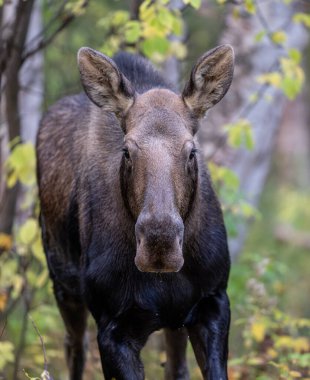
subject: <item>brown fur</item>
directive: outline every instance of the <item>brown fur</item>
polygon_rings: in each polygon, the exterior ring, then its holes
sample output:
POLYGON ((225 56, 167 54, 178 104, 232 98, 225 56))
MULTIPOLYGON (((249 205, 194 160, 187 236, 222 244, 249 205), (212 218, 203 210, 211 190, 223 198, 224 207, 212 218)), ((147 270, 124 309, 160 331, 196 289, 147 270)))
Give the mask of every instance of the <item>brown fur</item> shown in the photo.
MULTIPOLYGON (((226 293, 229 265, 226 234, 221 211, 195 140, 199 120, 207 110, 224 96, 231 82, 233 67, 233 53, 231 47, 223 45, 204 55, 193 69, 190 79, 180 96, 168 87, 147 61, 140 58, 117 57, 116 62, 98 52, 85 47, 79 51, 78 60, 82 81, 87 97, 83 94, 63 99, 53 106, 43 118, 37 139, 38 175, 43 241, 56 298, 67 329, 67 357, 71 380, 81 380, 85 358, 83 340, 86 323, 86 303, 96 321, 98 326, 98 341, 105 378, 129 379, 143 379, 143 372, 138 353, 151 332, 162 327, 175 328, 187 325, 202 372, 210 374, 208 380, 226 379, 227 343, 229 320, 229 303, 226 293), (204 352, 213 352, 209 364, 204 352), (162 272, 162 278, 152 272, 162 272)), ((175 338, 184 335, 169 334, 169 349, 167 379, 180 378, 187 379, 184 344, 179 353, 175 338)))

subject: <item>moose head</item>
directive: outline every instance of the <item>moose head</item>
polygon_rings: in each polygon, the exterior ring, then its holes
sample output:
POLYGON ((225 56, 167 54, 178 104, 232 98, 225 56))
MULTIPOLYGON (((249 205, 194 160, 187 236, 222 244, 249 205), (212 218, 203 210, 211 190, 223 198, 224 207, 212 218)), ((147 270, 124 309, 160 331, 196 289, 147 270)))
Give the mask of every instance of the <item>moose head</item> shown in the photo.
POLYGON ((135 224, 136 246, 135 264, 140 271, 149 272, 177 272, 182 268, 184 261, 182 249, 183 245, 185 223, 192 210, 199 185, 199 159, 194 137, 198 129, 199 121, 209 109, 221 100, 226 93, 232 81, 234 62, 233 49, 228 45, 221 45, 204 54, 195 65, 182 93, 178 94, 166 88, 155 88, 142 93, 136 92, 134 85, 123 74, 112 59, 90 48, 80 48, 78 55, 78 62, 83 86, 90 100, 104 112, 113 112, 119 120, 119 126, 124 132, 123 154, 120 163, 120 183, 124 203, 135 224))

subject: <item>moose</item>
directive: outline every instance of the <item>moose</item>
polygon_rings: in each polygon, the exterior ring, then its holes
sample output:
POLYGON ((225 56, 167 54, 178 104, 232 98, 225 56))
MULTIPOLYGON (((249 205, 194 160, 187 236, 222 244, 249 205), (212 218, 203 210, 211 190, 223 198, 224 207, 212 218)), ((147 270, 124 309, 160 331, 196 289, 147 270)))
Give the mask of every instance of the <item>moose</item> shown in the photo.
POLYGON ((186 345, 189 338, 204 379, 213 380, 227 380, 228 337, 230 320, 229 300, 226 292, 230 266, 227 238, 221 208, 195 137, 201 119, 209 109, 223 98, 231 84, 234 66, 234 54, 231 45, 221 45, 202 55, 193 68, 182 93, 178 94, 146 58, 121 51, 112 59, 91 48, 81 48, 78 53, 78 66, 85 93, 64 98, 50 108, 42 120, 37 139, 37 171, 41 209, 40 220, 45 253, 57 303, 66 328, 65 351, 71 380, 82 380, 87 344, 85 334, 88 312, 94 317, 98 331, 97 339, 105 380, 144 380, 144 369, 140 357, 140 352, 152 331, 164 329, 167 351, 167 361, 165 365, 165 379, 189 380, 189 373, 186 362, 186 345))

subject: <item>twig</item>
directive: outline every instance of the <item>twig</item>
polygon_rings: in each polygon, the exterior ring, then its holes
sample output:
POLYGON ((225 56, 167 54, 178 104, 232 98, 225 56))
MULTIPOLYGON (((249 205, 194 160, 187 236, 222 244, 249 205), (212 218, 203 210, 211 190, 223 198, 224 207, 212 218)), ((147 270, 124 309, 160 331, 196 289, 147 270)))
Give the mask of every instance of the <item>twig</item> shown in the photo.
POLYGON ((34 44, 34 42, 40 38, 43 38, 47 31, 62 14, 63 11, 65 7, 68 2, 68 0, 64 0, 63 2, 55 13, 42 29, 41 31, 28 42, 26 46, 26 51, 27 49, 27 45, 30 46, 34 44))
MULTIPOLYGON (((42 49, 43 49, 49 45, 54 39, 67 25, 73 21, 76 17, 74 14, 69 14, 50 36, 44 39, 44 38, 37 44, 38 45, 24 54, 21 60, 22 64, 31 56, 35 54, 42 49)), ((85 0, 82 6, 84 9, 87 5, 89 0, 85 0)))
POLYGON ((273 32, 270 27, 267 20, 262 12, 258 1, 255 1, 256 9, 256 15, 261 24, 265 30, 266 32, 266 34, 270 42, 278 49, 284 49, 283 45, 275 42, 272 37, 273 32))
MULTIPOLYGON (((248 116, 256 106, 258 102, 262 99, 267 90, 270 88, 270 84, 266 83, 260 86, 256 93, 257 95, 257 100, 254 102, 249 100, 234 118, 237 122, 240 118, 247 118, 248 116)), ((228 134, 224 133, 220 136, 219 135, 218 141, 215 145, 215 147, 213 151, 207 156, 207 160, 209 160, 213 158, 218 150, 222 148, 226 145, 227 135, 228 134)), ((277 59, 271 66, 267 72, 271 72, 276 69, 279 65, 279 63, 277 59)))
POLYGON ((13 379, 16 380, 18 379, 18 375, 19 367, 21 356, 25 346, 26 338, 26 334, 28 326, 28 321, 27 317, 29 308, 28 307, 28 303, 27 296, 25 296, 25 308, 23 316, 21 334, 18 346, 16 350, 14 368, 13 375, 13 379))
POLYGON ((31 306, 31 302, 33 297, 33 293, 28 289, 28 285, 26 273, 29 263, 29 261, 21 261, 21 266, 22 274, 24 281, 24 286, 22 295, 24 303, 24 311, 23 316, 21 333, 19 343, 15 355, 15 360, 13 374, 13 379, 16 380, 18 379, 19 363, 20 365, 21 356, 26 344, 26 335, 28 327, 28 314, 31 306))
POLYGON ((2 337, 6 327, 7 323, 7 319, 5 319, 3 327, 1 331, 0 337, 0 341, 2 337))
POLYGON ((48 365, 46 351, 43 339, 38 329, 38 328, 35 323, 31 316, 29 314, 29 318, 36 332, 39 337, 43 353, 44 361, 44 370, 47 371, 48 371, 48 365))
POLYGON ((35 54, 42 49, 46 47, 52 42, 59 32, 61 32, 70 22, 74 20, 75 16, 71 15, 70 14, 63 22, 48 38, 44 39, 41 40, 36 47, 30 50, 23 55, 22 60, 22 64, 31 56, 35 54))
MULTIPOLYGON (((263 97, 266 92, 270 87, 270 84, 266 83, 260 86, 257 92, 257 101, 253 102, 254 101, 248 101, 239 113, 239 114, 236 119, 242 118, 246 118, 255 107, 259 100, 263 97)), ((278 58, 270 67, 267 71, 269 73, 273 72, 275 70, 279 67, 279 63, 278 58)))

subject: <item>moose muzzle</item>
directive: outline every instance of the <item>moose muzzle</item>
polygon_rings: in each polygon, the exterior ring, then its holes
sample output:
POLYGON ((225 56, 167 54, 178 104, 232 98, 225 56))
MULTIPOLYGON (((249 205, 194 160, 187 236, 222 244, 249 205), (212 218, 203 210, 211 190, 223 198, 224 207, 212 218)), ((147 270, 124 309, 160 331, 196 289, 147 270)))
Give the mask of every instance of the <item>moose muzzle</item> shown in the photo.
POLYGON ((152 214, 148 212, 142 212, 139 217, 136 224, 135 229, 137 249, 136 252, 135 263, 138 269, 143 272, 177 272, 182 268, 184 261, 182 250, 183 242, 184 226, 181 217, 175 214, 152 214))

